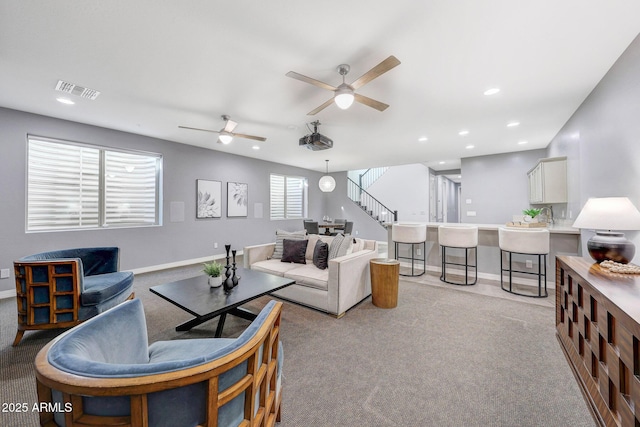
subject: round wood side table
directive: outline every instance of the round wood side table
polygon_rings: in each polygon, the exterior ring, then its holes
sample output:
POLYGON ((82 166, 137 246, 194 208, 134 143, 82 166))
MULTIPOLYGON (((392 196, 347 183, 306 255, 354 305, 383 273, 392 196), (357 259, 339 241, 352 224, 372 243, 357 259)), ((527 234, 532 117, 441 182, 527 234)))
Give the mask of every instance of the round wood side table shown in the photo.
POLYGON ((372 302, 376 307, 385 308, 393 308, 397 307, 399 274, 400 263, 399 260, 380 258, 370 260, 370 267, 372 294, 372 302))

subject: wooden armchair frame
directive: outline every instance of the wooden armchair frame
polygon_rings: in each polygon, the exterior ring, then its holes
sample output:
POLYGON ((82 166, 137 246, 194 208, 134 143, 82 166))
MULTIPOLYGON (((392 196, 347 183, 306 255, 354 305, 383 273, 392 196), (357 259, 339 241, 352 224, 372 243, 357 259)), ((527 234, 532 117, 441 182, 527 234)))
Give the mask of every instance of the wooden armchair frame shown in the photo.
MULTIPOLYGON (((276 302, 274 308, 254 336, 242 346, 221 358, 196 366, 177 371, 142 376, 121 378, 106 378, 84 377, 62 371, 49 364, 47 355, 50 349, 62 336, 51 342, 38 353, 35 361, 38 401, 49 403, 48 407, 53 407, 52 389, 61 392, 64 404, 72 410, 64 414, 66 427, 93 426, 149 426, 147 399, 150 393, 178 388, 202 382, 207 382, 206 420, 201 426, 218 426, 218 409, 245 391, 244 420, 240 426, 272 426, 281 419, 281 392, 277 393, 279 337, 282 307, 282 302, 276 302), (130 396, 130 415, 122 417, 105 417, 85 414, 83 410, 83 396, 130 396), (223 391, 218 391, 218 380, 220 375, 239 365, 247 360, 247 372, 241 379, 223 391), (255 394, 259 390, 259 402, 255 402, 255 394), (263 347, 261 359, 258 354, 263 347)), ((53 412, 40 412, 40 425, 50 427, 57 426, 53 412)))

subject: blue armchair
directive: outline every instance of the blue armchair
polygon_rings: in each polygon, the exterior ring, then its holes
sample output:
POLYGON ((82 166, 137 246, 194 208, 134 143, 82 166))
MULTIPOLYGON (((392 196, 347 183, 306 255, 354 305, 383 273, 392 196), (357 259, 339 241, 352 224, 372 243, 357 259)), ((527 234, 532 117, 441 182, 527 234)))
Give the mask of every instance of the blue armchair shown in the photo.
POLYGON ((14 263, 18 312, 18 329, 13 346, 18 344, 26 330, 61 328, 73 326, 133 297, 133 272, 119 272, 119 247, 97 247, 60 250, 41 253, 24 257, 14 263))
POLYGON ((35 362, 39 405, 56 412, 40 412, 40 422, 42 426, 128 425, 161 427, 200 426, 273 426, 280 418, 281 396, 281 378, 283 354, 279 336, 282 302, 270 301, 246 330, 237 338, 186 339, 157 342, 149 345, 143 307, 139 298, 123 303, 69 330, 45 346, 38 354, 35 362))

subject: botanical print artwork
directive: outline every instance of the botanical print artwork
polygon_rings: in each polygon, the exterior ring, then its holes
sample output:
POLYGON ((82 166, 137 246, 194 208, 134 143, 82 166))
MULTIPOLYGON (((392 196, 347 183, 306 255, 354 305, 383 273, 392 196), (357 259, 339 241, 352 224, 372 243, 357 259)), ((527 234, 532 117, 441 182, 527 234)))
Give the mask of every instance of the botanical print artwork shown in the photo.
POLYGON ((227 201, 227 217, 235 217, 237 216, 246 217, 248 210, 248 184, 232 182, 228 182, 227 201))
POLYGON ((197 211, 196 218, 221 218, 221 182, 217 181, 203 180, 197 180, 197 205, 196 207, 197 211))

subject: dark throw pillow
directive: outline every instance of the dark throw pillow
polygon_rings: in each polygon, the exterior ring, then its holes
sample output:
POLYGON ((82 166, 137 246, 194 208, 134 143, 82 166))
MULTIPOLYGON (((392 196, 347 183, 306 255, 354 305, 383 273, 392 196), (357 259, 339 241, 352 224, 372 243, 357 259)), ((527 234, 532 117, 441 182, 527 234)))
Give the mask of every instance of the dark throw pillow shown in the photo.
POLYGON ((313 264, 318 268, 322 270, 328 268, 328 259, 329 245, 321 240, 318 240, 315 246, 313 256, 313 264))
POLYGON ((283 254, 281 260, 281 262, 297 263, 302 264, 306 264, 305 255, 308 242, 307 240, 299 240, 283 239, 283 254))

